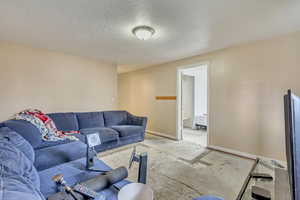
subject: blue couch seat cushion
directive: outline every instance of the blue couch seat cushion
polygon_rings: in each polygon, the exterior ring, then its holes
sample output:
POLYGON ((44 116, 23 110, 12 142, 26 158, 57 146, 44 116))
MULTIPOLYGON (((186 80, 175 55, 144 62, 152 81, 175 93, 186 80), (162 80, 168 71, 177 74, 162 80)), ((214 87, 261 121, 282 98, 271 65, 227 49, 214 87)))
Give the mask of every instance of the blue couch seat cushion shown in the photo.
POLYGON ((124 125, 128 124, 127 117, 128 115, 126 111, 105 111, 104 114, 105 126, 107 127, 115 125, 124 125))
POLYGON ((77 142, 72 142, 49 147, 36 150, 35 153, 35 160, 34 165, 38 171, 39 171, 50 168, 57 165, 75 160, 86 156, 86 152, 87 148, 85 144, 80 141, 75 141, 77 142))
POLYGON ((58 130, 63 131, 78 131, 79 129, 79 127, 77 117, 75 113, 54 113, 50 114, 47 114, 54 122, 58 130))
POLYGON ((103 112, 87 112, 83 113, 76 113, 80 129, 91 128, 100 127, 104 127, 104 121, 103 112))
POLYGON ((119 132, 121 138, 122 137, 126 137, 135 135, 139 135, 143 134, 144 130, 143 126, 129 125, 117 125, 109 127, 119 132))
MULTIPOLYGON (((41 144, 37 147, 34 149, 37 150, 43 148, 45 148, 58 145, 64 144, 72 142, 74 142, 74 140, 64 139, 66 140, 50 141, 46 141, 42 140, 41 144)), ((77 135, 77 133, 75 134, 71 134, 74 136, 79 140, 85 143, 85 139, 84 135, 83 135, 79 133, 77 135)))
MULTIPOLYGON (((40 179, 41 183, 41 192, 46 198, 55 193, 58 192, 57 186, 51 179, 53 176, 59 173, 64 175, 66 182, 72 186, 76 184, 87 180, 99 175, 99 172, 87 171, 86 168, 86 159, 82 158, 71 162, 62 164, 39 172, 40 179)), ((100 192, 101 194, 105 195, 107 200, 117 200, 117 191, 111 187, 100 192)), ((95 160, 95 168, 106 171, 110 170, 112 169, 101 160, 95 160)), ((126 179, 116 184, 119 188, 129 183, 126 179)))
POLYGON ((119 133, 111 128, 100 127, 98 128, 92 128, 80 129, 81 134, 85 135, 97 132, 99 135, 102 143, 112 142, 113 141, 117 141, 119 138, 119 133))

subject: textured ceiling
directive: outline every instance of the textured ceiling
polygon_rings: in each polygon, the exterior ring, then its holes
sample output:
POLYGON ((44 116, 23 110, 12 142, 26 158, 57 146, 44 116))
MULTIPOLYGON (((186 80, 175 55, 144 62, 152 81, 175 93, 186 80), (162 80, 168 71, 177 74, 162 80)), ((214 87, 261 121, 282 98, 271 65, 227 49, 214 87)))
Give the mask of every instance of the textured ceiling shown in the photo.
POLYGON ((138 68, 196 55, 213 50, 223 48, 231 45, 253 40, 263 39, 299 30, 300 26, 300 0, 294 0, 21 0, 0 0, 0 40, 12 41, 32 46, 57 50, 76 55, 87 56, 118 64, 121 72, 133 70, 138 68), (146 24, 154 27, 156 31, 155 37, 147 42, 138 40, 130 33, 133 27, 146 24))

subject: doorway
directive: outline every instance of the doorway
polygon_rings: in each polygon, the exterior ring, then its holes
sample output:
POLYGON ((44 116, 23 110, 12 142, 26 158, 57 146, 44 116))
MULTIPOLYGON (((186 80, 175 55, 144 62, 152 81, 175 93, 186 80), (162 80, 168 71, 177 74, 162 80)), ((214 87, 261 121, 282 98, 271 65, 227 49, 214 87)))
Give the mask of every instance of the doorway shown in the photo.
POLYGON ((209 64, 205 63, 179 68, 177 73, 178 77, 177 84, 177 97, 178 95, 177 104, 177 136, 178 140, 182 140, 198 144, 206 148, 208 144, 208 79, 208 65, 209 64))

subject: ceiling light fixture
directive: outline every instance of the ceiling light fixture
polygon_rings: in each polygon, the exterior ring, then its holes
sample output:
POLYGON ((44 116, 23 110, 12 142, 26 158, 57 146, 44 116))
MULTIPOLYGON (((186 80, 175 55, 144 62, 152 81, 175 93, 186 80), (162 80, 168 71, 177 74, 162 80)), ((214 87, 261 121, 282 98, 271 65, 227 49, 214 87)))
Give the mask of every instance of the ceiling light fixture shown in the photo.
POLYGON ((132 32, 138 39, 143 40, 147 40, 149 39, 154 35, 155 31, 152 27, 143 25, 144 26, 138 26, 132 29, 132 32))

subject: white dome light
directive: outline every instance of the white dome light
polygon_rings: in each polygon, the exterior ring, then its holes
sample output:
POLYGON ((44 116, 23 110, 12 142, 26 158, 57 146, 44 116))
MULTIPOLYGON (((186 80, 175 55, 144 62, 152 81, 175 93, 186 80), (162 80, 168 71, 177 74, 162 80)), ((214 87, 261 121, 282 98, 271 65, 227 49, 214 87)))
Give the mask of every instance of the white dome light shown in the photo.
POLYGON ((135 27, 132 31, 132 32, 138 39, 143 40, 147 40, 151 38, 155 32, 155 31, 152 27, 146 26, 139 26, 135 27))

